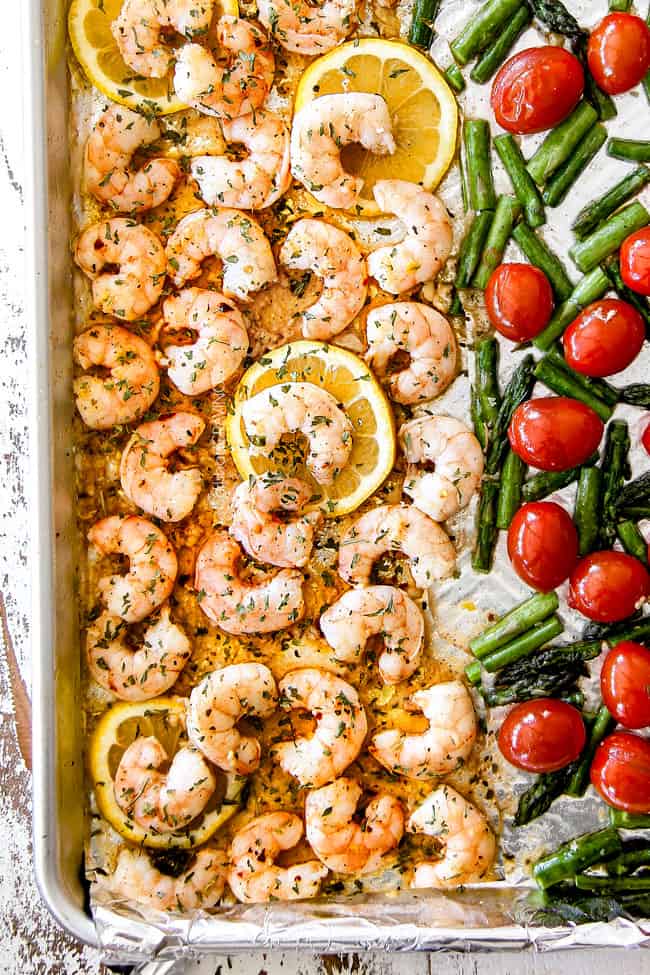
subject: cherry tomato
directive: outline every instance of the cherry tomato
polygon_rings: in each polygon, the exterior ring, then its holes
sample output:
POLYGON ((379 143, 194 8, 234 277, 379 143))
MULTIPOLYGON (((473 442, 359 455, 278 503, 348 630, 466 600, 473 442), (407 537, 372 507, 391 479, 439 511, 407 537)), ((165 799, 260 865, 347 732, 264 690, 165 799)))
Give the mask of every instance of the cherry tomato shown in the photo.
POLYGON ((553 502, 536 502, 523 505, 514 516, 508 531, 508 554, 518 576, 531 587, 544 592, 553 590, 568 578, 577 561, 578 551, 578 540, 576 528, 570 516, 561 506, 553 502))
POLYGON ((623 242, 620 252, 620 265, 621 275, 625 283, 633 290, 643 295, 650 296, 650 228, 646 227, 632 234, 623 242))
POLYGON ((540 333, 547 325, 551 317, 553 309, 553 294, 550 283, 544 273, 533 265, 518 263, 501 264, 492 274, 488 283, 485 295, 488 316, 495 329, 505 337, 517 342, 530 340, 540 333))
POLYGON ((638 729, 650 725, 650 651, 640 644, 633 642, 623 642, 610 650, 605 660, 601 673, 601 689, 604 703, 617 722, 627 728, 638 729))
POLYGON ((517 704, 507 715, 498 733, 498 745, 506 760, 518 768, 537 773, 556 771, 577 758, 585 745, 586 737, 584 722, 579 710, 564 702, 549 697, 517 704))
POLYGON ((614 733, 603 740, 598 747, 590 771, 591 782, 607 803, 617 809, 636 814, 644 814, 650 812, 650 741, 629 732, 620 731, 614 733))
POLYGON ((511 132, 521 134, 533 133, 552 128, 569 115, 581 98, 584 87, 584 73, 578 59, 568 51, 553 45, 526 49, 510 58, 498 72, 492 87, 491 102, 497 121, 503 128, 511 132))
MULTIPOLYGON (((648 454, 650 455, 650 422, 646 422, 645 428, 644 428, 641 439, 643 446, 648 454)), ((650 421, 650 415, 647 420, 650 421)))
POLYGON ((604 299, 587 306, 568 327, 564 334, 563 341, 566 361, 573 369, 587 376, 600 377, 612 375, 625 369, 637 356, 645 339, 645 325, 641 316, 632 305, 618 299, 604 299))
POLYGON ((623 619, 632 614, 640 601, 650 594, 650 577, 642 562, 623 552, 606 550, 590 554, 581 560, 571 574, 568 598, 569 605, 591 620, 599 622, 613 622, 623 619))
POLYGON ((582 464, 597 448, 603 434, 603 423, 591 408, 574 399, 560 396, 535 398, 521 404, 514 412, 508 431, 509 441, 514 452, 529 465, 542 470, 561 471, 582 464))
POLYGON ((600 88, 611 95, 621 94, 636 86, 645 76, 650 66, 650 31, 642 18, 623 12, 606 15, 589 37, 587 55, 589 68, 600 88))

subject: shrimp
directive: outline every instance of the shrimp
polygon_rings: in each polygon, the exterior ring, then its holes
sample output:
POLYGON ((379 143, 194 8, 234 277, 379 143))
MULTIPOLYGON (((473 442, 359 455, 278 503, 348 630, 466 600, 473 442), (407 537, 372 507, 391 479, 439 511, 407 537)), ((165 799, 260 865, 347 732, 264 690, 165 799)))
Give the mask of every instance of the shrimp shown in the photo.
POLYGON ((283 244, 279 256, 281 264, 291 270, 311 271, 324 282, 321 293, 315 303, 301 313, 302 334, 307 338, 325 341, 338 334, 350 324, 363 307, 367 293, 367 270, 365 260, 358 247, 348 234, 323 220, 306 218, 297 221, 292 227, 283 244))
POLYGON ((265 665, 257 663, 245 663, 226 666, 207 675, 191 692, 187 715, 187 730, 190 741, 215 765, 222 770, 240 775, 250 774, 259 766, 261 747, 257 737, 241 734, 236 725, 241 718, 251 715, 261 718, 268 717, 276 708, 278 699, 276 683, 270 670, 265 665))
POLYGON ((319 511, 308 512, 288 521, 280 519, 276 513, 300 513, 313 494, 308 484, 297 478, 287 478, 268 472, 259 478, 243 482, 235 490, 233 498, 233 520, 229 531, 253 559, 283 568, 302 568, 308 563, 313 547, 315 530, 323 519, 319 511))
POLYGON ((223 156, 198 156, 193 159, 190 167, 192 176, 199 185, 201 197, 209 205, 233 207, 249 210, 266 209, 274 203, 287 191, 291 183, 289 137, 287 126, 279 116, 263 110, 259 110, 253 114, 222 122, 223 137, 229 143, 242 144, 248 152, 247 158, 235 161, 223 156))
POLYGON ((196 414, 180 411, 140 425, 132 435, 122 455, 120 467, 120 475, 122 488, 127 498, 146 512, 164 521, 175 522, 182 520, 192 511, 202 487, 202 478, 199 468, 195 466, 174 472, 168 471, 168 458, 178 450, 195 445, 205 428, 205 421, 196 414))
POLYGON ((243 403, 241 413, 247 435, 250 441, 250 454, 266 456, 277 447, 284 435, 291 433, 300 433, 307 439, 309 451, 305 462, 318 484, 330 484, 347 464, 352 447, 353 426, 346 414, 327 390, 308 382, 288 382, 266 388, 243 403))
POLYGON ((275 263, 269 242, 258 224, 247 214, 239 210, 226 208, 213 210, 203 209, 193 212, 182 218, 169 238, 166 249, 172 282, 178 287, 199 275, 202 261, 213 254, 223 261, 223 289, 226 295, 246 301, 252 293, 275 281, 277 277, 275 263))
POLYGON ((280 45, 288 51, 304 55, 318 55, 334 47, 350 33, 354 26, 357 0, 258 0, 258 15, 261 21, 280 45))
POLYGON ((198 44, 187 44, 179 50, 174 73, 174 85, 176 93, 181 100, 201 113, 227 119, 233 119, 253 113, 262 107, 273 84, 275 61, 269 38, 259 25, 243 18, 225 15, 218 20, 216 31, 218 42, 228 55, 228 63, 224 66, 218 64, 211 51, 198 44))
POLYGON ((159 371, 153 351, 146 341, 121 326, 113 325, 94 325, 74 339, 73 355, 75 362, 85 371, 97 366, 109 371, 107 376, 88 374, 75 378, 73 386, 77 410, 85 424, 93 429, 102 430, 136 421, 147 411, 159 394, 159 371))
POLYGON ((396 295, 411 290, 421 284, 432 280, 446 261, 451 251, 452 243, 452 227, 448 213, 439 199, 416 184, 401 180, 390 179, 377 181, 373 189, 375 200, 383 212, 396 214, 405 225, 406 234, 402 242, 378 248, 368 256, 369 274, 375 278, 382 289, 396 295))
POLYGON ((337 778, 359 756, 367 731, 367 719, 356 690, 340 678, 320 668, 308 668, 289 672, 279 683, 281 707, 287 710, 300 709, 311 713, 316 723, 311 737, 301 735, 292 741, 279 742, 273 749, 273 756, 287 773, 295 777, 302 787, 318 788, 337 778))
POLYGON ((77 241, 74 260, 92 281, 92 295, 95 306, 105 313, 127 321, 134 321, 143 316, 158 300, 162 292, 167 269, 167 262, 164 249, 159 239, 152 231, 130 219, 118 217, 93 224, 83 231, 77 241), (105 266, 118 268, 104 271, 105 266))
POLYGON ((369 639, 374 636, 379 636, 383 643, 383 650, 378 661, 379 671, 385 684, 395 684, 409 677, 417 667, 424 640, 424 624, 422 614, 415 602, 399 589, 391 586, 366 586, 346 592, 320 616, 320 628, 327 642, 336 651, 336 659, 351 663, 358 662, 369 639))
POLYGON ((412 814, 407 823, 408 831, 438 838, 442 845, 443 855, 440 860, 433 862, 421 862, 416 865, 411 888, 451 889, 461 885, 480 880, 492 864, 496 849, 494 836, 483 814, 471 803, 449 786, 443 785, 431 792, 412 814))
POLYGON ((126 847, 120 851, 115 869, 109 881, 110 890, 114 895, 162 912, 178 912, 185 913, 197 910, 209 910, 218 904, 223 894, 227 873, 228 863, 225 852, 208 847, 196 851, 186 870, 174 877, 158 870, 145 851, 126 847))
POLYGON ((416 692, 410 697, 409 702, 414 709, 422 711, 430 723, 427 731, 421 734, 408 734, 396 729, 390 729, 379 732, 372 739, 369 750, 378 761, 393 773, 414 779, 421 779, 445 775, 456 770, 470 754, 477 734, 477 722, 472 700, 466 688, 460 681, 455 680, 438 684, 416 692))
POLYGON ((445 521, 467 505, 480 485, 484 466, 483 451, 476 437, 462 422, 448 416, 422 416, 407 422, 400 428, 399 437, 409 466, 403 488, 415 506, 436 521, 445 521), (424 463, 436 465, 433 471, 420 471, 417 466, 424 463))
POLYGON ((214 0, 123 0, 120 13, 110 27, 124 61, 137 74, 150 78, 163 78, 171 68, 175 54, 171 47, 161 41, 162 32, 171 29, 189 39, 206 34, 210 26, 213 14, 214 0))
POLYGON ((158 771, 169 759, 166 750, 154 736, 136 738, 127 748, 121 758, 114 778, 114 794, 119 807, 142 828, 157 833, 170 833, 183 829, 202 813, 216 787, 216 778, 201 752, 192 747, 183 747, 176 752, 166 773, 158 771))
POLYGON ((367 361, 380 377, 386 381, 392 399, 404 405, 412 405, 438 396, 450 385, 456 374, 458 353, 455 335, 446 318, 429 306, 414 302, 397 302, 373 308, 368 314, 366 327, 368 343, 367 361), (401 368, 394 365, 406 353, 409 358, 408 364, 401 368))
POLYGON ((177 574, 177 559, 173 548, 163 532, 149 520, 136 516, 109 516, 95 523, 88 533, 88 539, 103 556, 117 554, 128 557, 130 564, 127 575, 111 575, 100 579, 98 585, 100 594, 109 612, 128 623, 137 622, 148 616, 170 596, 177 574))
POLYGON ((189 344, 169 345, 165 346, 165 358, 169 378, 180 391, 189 396, 197 396, 226 383, 238 370, 245 357, 249 344, 248 332, 243 317, 231 300, 221 293, 192 287, 184 289, 177 294, 166 299, 163 305, 163 316, 166 323, 163 335, 168 336, 180 331, 191 330, 195 335, 194 341, 189 344))
POLYGON ((305 805, 306 837, 311 847, 322 862, 333 872, 341 874, 366 874, 378 871, 382 866, 384 855, 399 845, 404 831, 404 816, 401 804, 396 798, 387 794, 377 795, 368 803, 362 824, 353 820, 362 791, 357 782, 349 778, 339 778, 328 785, 307 794, 305 805))
POLYGON ((351 143, 359 143, 366 150, 382 155, 393 153, 395 149, 390 116, 386 102, 381 96, 362 92, 347 92, 336 94, 324 95, 306 103, 294 116, 291 137, 291 169, 294 177, 300 181, 319 202, 334 208, 351 209, 357 201, 364 184, 364 180, 345 171, 341 158, 341 148, 351 143))
POLYGON ((176 161, 164 158, 150 158, 137 172, 131 173, 129 169, 132 157, 139 148, 153 143, 160 137, 161 129, 157 122, 122 106, 112 104, 100 117, 87 140, 84 161, 85 186, 96 198, 118 212, 142 212, 158 206, 168 199, 181 175, 181 169, 176 161))
POLYGON ((199 604, 205 615, 221 629, 231 634, 274 632, 290 626, 304 615, 303 576, 300 571, 284 569, 268 580, 260 583, 246 582, 239 577, 238 566, 242 553, 239 545, 225 531, 217 530, 211 534, 199 552, 196 565, 195 585, 199 595, 199 604))
POLYGON ((415 507, 403 505, 383 505, 368 511, 357 519, 341 539, 339 546, 339 573, 347 581, 354 585, 369 585, 374 563, 384 554, 399 551, 409 559, 411 572, 416 585, 423 589, 427 588, 435 581, 447 578, 455 571, 455 549, 449 538, 440 526, 415 507))
POLYGON ((275 861, 282 852, 290 850, 298 844, 303 834, 303 823, 297 815, 286 812, 274 812, 257 817, 234 835, 231 846, 231 868, 228 874, 228 882, 237 900, 244 903, 265 903, 271 900, 291 900, 312 898, 318 894, 321 882, 328 872, 327 868, 316 859, 285 867, 275 866, 275 861))
POLYGON ((188 661, 192 652, 190 643, 182 628, 171 622, 169 606, 165 606, 161 611, 159 619, 145 630, 142 647, 135 651, 126 646, 123 637, 125 622, 105 611, 89 626, 86 641, 87 656, 90 670, 96 682, 121 700, 132 701, 146 701, 164 693, 171 688, 188 661))

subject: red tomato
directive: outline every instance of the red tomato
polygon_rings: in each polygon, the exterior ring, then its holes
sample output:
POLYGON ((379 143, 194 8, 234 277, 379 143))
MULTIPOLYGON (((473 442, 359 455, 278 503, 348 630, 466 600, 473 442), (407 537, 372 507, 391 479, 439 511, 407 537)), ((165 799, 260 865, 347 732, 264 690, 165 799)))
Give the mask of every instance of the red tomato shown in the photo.
POLYGON ((587 376, 600 377, 612 375, 625 369, 637 356, 645 339, 645 327, 643 319, 633 306, 618 299, 604 299, 587 306, 570 325, 564 333, 563 342, 566 361, 573 369, 587 376))
POLYGON ((508 554, 518 576, 530 586, 543 592, 553 590, 568 578, 577 561, 578 551, 578 540, 576 528, 571 518, 561 506, 553 502, 536 502, 523 505, 514 516, 508 531, 508 554))
POLYGON ((601 689, 604 703, 617 722, 627 728, 638 729, 650 725, 650 651, 640 644, 633 642, 623 642, 610 650, 605 660, 601 673, 601 689))
POLYGON ((590 771, 591 782, 607 803, 617 809, 636 814, 644 814, 650 812, 650 741, 629 732, 616 732, 603 740, 598 747, 590 771))
POLYGON ((599 622, 614 622, 625 618, 633 613, 640 601, 650 594, 650 576, 641 562, 626 553, 607 550, 590 554, 580 561, 571 575, 568 599, 569 605, 591 620, 599 622))
POLYGON ((600 88, 611 95, 621 94, 636 86, 645 76, 650 66, 650 31, 642 18, 623 12, 606 15, 590 36, 587 55, 589 68, 600 88))
POLYGON ((562 768, 578 757, 585 745, 586 737, 584 722, 579 711, 565 702, 550 698, 544 698, 517 704, 507 715, 498 733, 498 745, 506 760, 518 768, 533 772, 549 772, 562 768))
POLYGON ((543 272, 530 264, 517 263, 501 264, 492 274, 488 283, 485 295, 488 316, 495 329, 507 338, 517 342, 531 340, 544 329, 550 320, 553 309, 553 294, 550 283, 543 272))
POLYGON ((641 438, 643 446, 648 454, 650 455, 650 422, 647 422, 641 438))
POLYGON ((541 470, 560 471, 582 464, 598 448, 603 432, 603 423, 591 408, 574 399, 560 396, 535 398, 521 404, 515 411, 508 430, 509 441, 514 452, 528 464, 541 470))
POLYGON ((621 274, 625 284, 633 290, 643 295, 650 296, 650 228, 646 227, 632 234, 623 242, 620 252, 620 266, 621 274))
POLYGON ((491 102, 498 124, 508 131, 521 134, 533 133, 552 128, 569 115, 581 98, 584 87, 584 73, 578 59, 568 51, 553 45, 527 49, 511 57, 498 72, 492 87, 491 102))

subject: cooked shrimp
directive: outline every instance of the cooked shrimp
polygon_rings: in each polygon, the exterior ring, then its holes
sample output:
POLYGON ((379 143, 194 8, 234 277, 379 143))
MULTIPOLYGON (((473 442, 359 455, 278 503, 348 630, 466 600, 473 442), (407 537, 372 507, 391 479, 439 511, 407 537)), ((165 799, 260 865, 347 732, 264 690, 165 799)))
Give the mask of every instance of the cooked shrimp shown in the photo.
POLYGON ((226 296, 217 292, 192 287, 184 289, 177 294, 166 299, 163 304, 163 314, 166 324, 164 331, 166 337, 188 330, 195 334, 194 341, 189 344, 166 345, 165 354, 168 376, 179 390, 189 396, 198 396, 216 387, 224 385, 238 370, 246 354, 249 344, 247 328, 241 313, 226 296))
POLYGON ((201 113, 227 119, 232 119, 251 114, 262 107, 273 84, 275 61, 269 38, 259 25, 243 18, 225 15, 218 20, 216 32, 220 47, 224 49, 229 59, 226 66, 218 64, 212 52, 198 44, 187 44, 179 50, 174 73, 174 85, 176 93, 181 100, 201 113))
POLYGON ((436 521, 445 521, 467 505, 480 485, 484 466, 483 451, 477 439, 465 424, 451 417, 443 416, 424 416, 409 421, 401 427, 399 435, 406 459, 409 464, 403 490, 412 500, 413 504, 436 521), (418 464, 435 464, 434 471, 419 470, 418 464))
POLYGON ((417 605, 403 591, 391 586, 367 586, 347 591, 320 616, 320 628, 328 643, 335 651, 337 660, 349 663, 358 663, 369 639, 374 636, 379 636, 383 643, 383 650, 377 662, 384 684, 396 684, 410 676, 417 667, 424 639, 424 624, 422 614, 417 605))
POLYGON ((88 539, 103 556, 115 554, 125 556, 130 560, 129 571, 124 575, 110 575, 99 580, 98 586, 100 594, 109 612, 129 623, 140 621, 149 615, 169 597, 173 588, 177 572, 177 559, 173 548, 163 532, 149 520, 136 516, 110 516, 95 523, 88 533, 88 539))
POLYGON ((112 31, 123 59, 137 74, 152 78, 163 78, 171 68, 175 54, 171 47, 161 41, 162 32, 171 29, 189 39, 206 34, 212 20, 214 0, 123 0, 120 13, 111 26, 112 31))
POLYGON ((387 794, 375 796, 367 805, 362 823, 358 823, 353 820, 362 790, 355 780, 348 778, 339 778, 328 785, 307 794, 305 805, 306 837, 317 856, 333 872, 343 874, 365 874, 375 872, 381 868, 384 855, 399 845, 404 831, 404 816, 400 801, 387 794))
POLYGON ((471 803, 449 786, 443 785, 434 790, 413 813, 407 823, 407 830, 438 838, 443 848, 443 858, 434 862, 421 862, 417 864, 411 886, 415 888, 449 889, 480 880, 492 864, 496 848, 494 836, 483 814, 471 803))
POLYGON ((202 261, 213 254, 223 261, 223 289, 226 294, 245 301, 251 294, 276 280, 277 273, 269 242, 258 224, 247 214, 237 209, 202 209, 193 212, 182 218, 168 240, 166 251, 170 267, 170 276, 174 284, 179 287, 200 274, 202 261))
POLYGON ((458 354, 455 335, 446 318, 429 306, 414 302, 397 302, 373 308, 367 316, 368 362, 381 378, 386 381, 392 399, 408 406, 439 396, 450 384, 456 375, 458 354), (410 361, 402 369, 393 366, 405 353, 410 361))
POLYGON ((136 738, 123 753, 114 778, 114 794, 119 807, 142 828, 157 833, 169 833, 183 829, 202 813, 216 787, 215 776, 201 752, 192 747, 183 747, 176 752, 166 773, 158 771, 169 759, 166 750, 154 736, 136 738))
POLYGON ((248 152, 248 157, 235 161, 223 156, 198 156, 193 159, 190 168, 193 177, 199 185, 201 198, 209 205, 233 207, 249 210, 263 209, 272 205, 286 192, 291 182, 289 142, 289 132, 283 120, 275 114, 259 109, 255 113, 230 120, 222 120, 223 136, 227 143, 243 145, 248 152))
POLYGON ((317 860, 311 860, 284 868, 275 866, 275 861, 282 852, 290 850, 298 844, 303 834, 303 823, 297 815, 285 812, 274 812, 257 817, 234 835, 231 846, 231 868, 228 875, 228 882, 235 897, 242 903, 263 903, 273 900, 291 900, 312 898, 318 894, 321 882, 328 872, 327 868, 317 860))
POLYGON ((286 710, 300 709, 311 713, 316 723, 311 737, 301 735, 292 741, 281 742, 274 746, 273 755, 285 771, 295 777, 303 787, 317 788, 337 778, 359 756, 367 730, 367 719, 356 690, 349 684, 333 674, 318 668, 309 668, 290 672, 280 681, 281 705, 286 710))
POLYGON ((219 903, 225 887, 228 863, 224 852, 207 847, 199 849, 185 871, 176 877, 161 873, 154 865, 147 853, 142 850, 125 847, 120 851, 115 869, 108 883, 112 894, 163 912, 186 912, 211 909, 219 903))
POLYGON ((159 238, 149 229, 126 218, 115 218, 93 224, 83 231, 77 241, 74 260, 92 281, 92 293, 95 306, 105 313, 127 321, 133 321, 143 316, 158 300, 162 292, 167 268, 165 252, 159 238), (104 271, 104 267, 117 265, 117 270, 104 271))
POLYGON ((87 189, 98 199, 118 212, 144 211, 159 206, 169 197, 181 175, 181 169, 175 160, 160 158, 151 158, 136 172, 130 172, 131 157, 140 147, 149 145, 160 137, 161 129, 157 122, 122 106, 113 104, 104 112, 95 125, 86 143, 84 176, 87 189))
POLYGON ((205 428, 205 422, 196 414, 179 411, 139 426, 132 435, 122 455, 120 469, 120 475, 122 488, 127 497, 146 512, 164 521, 173 522, 180 521, 192 511, 202 487, 202 478, 199 468, 195 466, 174 472, 168 471, 168 458, 178 450, 195 445, 205 428))
POLYGON ((165 693, 175 682, 191 656, 191 645, 183 630, 171 621, 169 607, 165 606, 161 611, 159 619, 146 629, 141 648, 133 651, 124 641, 125 622, 105 611, 89 626, 86 641, 87 656, 90 670, 97 683, 120 699, 128 701, 145 701, 165 693))
POLYGON ((76 363, 86 371, 95 366, 109 371, 107 376, 88 374, 76 378, 73 384, 76 406, 85 424, 93 429, 106 429, 138 420, 148 409, 157 397, 159 390, 159 371, 152 348, 140 337, 118 325, 95 325, 82 333, 74 340, 73 355, 76 363))
POLYGON ((312 492, 306 483, 297 478, 288 478, 268 472, 257 479, 242 482, 235 491, 233 498, 233 520, 229 531, 252 558, 278 567, 303 568, 309 560, 313 547, 315 530, 322 520, 322 514, 318 511, 299 514, 310 499, 312 492), (299 513, 293 520, 285 520, 278 517, 278 512, 282 514, 299 513))
POLYGON ((345 171, 341 158, 341 148, 351 143, 358 143, 367 150, 380 155, 393 153, 395 149, 390 116, 386 102, 381 96, 362 92, 347 92, 321 96, 305 104, 294 116, 291 137, 291 169, 293 174, 312 194, 315 198, 327 206, 335 208, 351 209, 357 201, 364 184, 364 180, 345 171))
POLYGON ((277 687, 271 671, 265 665, 257 663, 245 663, 226 666, 207 675, 192 691, 188 705, 187 720, 187 732, 191 742, 215 765, 224 771, 244 775, 251 773, 259 766, 261 747, 257 737, 242 734, 237 727, 237 723, 241 718, 251 715, 261 718, 268 717, 277 707, 277 687))
POLYGON ((406 233, 402 242, 378 248, 368 256, 369 274, 375 278, 382 289, 393 294, 400 294, 434 278, 446 261, 451 251, 452 243, 452 227, 448 213, 439 199, 416 184, 401 180, 391 179, 376 181, 373 190, 374 198, 383 212, 396 214, 405 225, 406 233))
POLYGON ((330 484, 346 465, 352 448, 352 423, 328 391, 309 382, 289 382, 267 388, 251 397, 242 405, 241 412, 252 455, 268 455, 286 434, 299 433, 307 438, 309 451, 306 464, 318 484, 330 484))
POLYGON ((374 757, 393 773, 416 779, 445 775, 457 769, 469 755, 477 735, 477 722, 472 700, 466 688, 460 681, 455 680, 438 684, 416 692, 410 697, 409 702, 414 709, 422 711, 429 722, 429 728, 422 734, 408 734, 396 729, 383 730, 374 736, 369 748, 374 757))
POLYGON ((307 338, 325 341, 340 333, 353 320, 363 307, 367 292, 367 275, 366 262, 358 247, 347 233, 322 220, 306 218, 297 221, 292 227, 283 244, 279 255, 281 264, 291 270, 311 271, 324 282, 321 293, 315 303, 301 313, 302 334, 307 338))
POLYGON ((435 581, 447 578, 455 570, 455 549, 449 538, 440 526, 415 507, 403 505, 385 505, 372 509, 360 516, 344 535, 339 544, 339 572, 345 580, 355 585, 366 585, 370 583, 373 566, 376 560, 386 553, 400 552, 410 560, 410 569, 416 584, 421 588, 427 588, 435 581))
POLYGON ((273 632, 290 626, 301 618, 304 612, 303 574, 296 570, 284 569, 268 580, 260 583, 247 582, 240 578, 238 564, 242 555, 241 547, 225 531, 217 530, 211 534, 199 552, 196 565, 195 585, 199 595, 199 604, 205 615, 221 629, 232 634, 273 632))
POLYGON ((258 0, 258 16, 277 42, 286 50, 305 55, 318 55, 334 47, 353 30, 357 4, 357 0, 274 0, 258 0))

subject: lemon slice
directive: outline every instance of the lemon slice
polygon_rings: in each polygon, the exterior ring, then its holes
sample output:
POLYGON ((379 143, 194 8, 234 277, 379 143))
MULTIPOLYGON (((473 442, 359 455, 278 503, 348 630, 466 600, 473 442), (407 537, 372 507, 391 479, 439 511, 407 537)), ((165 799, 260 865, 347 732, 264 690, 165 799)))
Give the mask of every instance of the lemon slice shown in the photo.
MULTIPOLYGON (((123 60, 111 31, 111 24, 117 18, 123 0, 72 0, 68 16, 68 26, 70 38, 74 52, 89 81, 104 94, 112 100, 149 114, 164 115, 178 111, 186 107, 175 95, 171 73, 163 79, 149 79, 135 73, 123 60)), ((237 0, 219 0, 216 17, 224 13, 238 15, 237 0)))
POLYGON ((123 753, 136 737, 152 735, 158 739, 171 758, 187 741, 185 733, 185 699, 173 697, 163 697, 144 702, 115 704, 102 715, 90 739, 89 748, 89 768, 100 813, 127 841, 157 849, 183 848, 187 849, 202 844, 237 811, 245 779, 241 777, 217 772, 217 789, 203 813, 190 827, 172 834, 159 834, 146 831, 129 818, 117 803, 114 793, 114 776, 123 753))
POLYGON ((395 458, 395 434, 392 410, 382 390, 364 361, 346 350, 336 346, 307 341, 298 341, 275 349, 265 355, 245 373, 235 393, 232 411, 226 420, 226 433, 234 462, 243 479, 270 471, 280 471, 287 476, 298 476, 310 484, 314 500, 311 507, 321 509, 326 516, 339 516, 354 510, 380 486, 392 469, 395 458), (298 440, 283 442, 267 456, 251 455, 240 409, 246 400, 267 387, 294 381, 309 382, 324 388, 335 397, 353 423, 353 445, 348 463, 331 485, 319 485, 304 464, 305 452, 298 440))
POLYGON ((372 198, 372 188, 378 179, 398 178, 422 184, 428 190, 436 187, 451 164, 456 150, 458 113, 455 97, 439 71, 425 55, 404 43, 376 38, 363 38, 337 47, 315 61, 307 68, 298 86, 295 103, 295 111, 315 98, 326 94, 357 91, 379 94, 387 101, 397 150, 392 155, 380 156, 367 151, 356 143, 342 148, 342 160, 347 171, 364 178, 365 183, 358 211, 362 216, 373 216, 381 212, 372 198))

